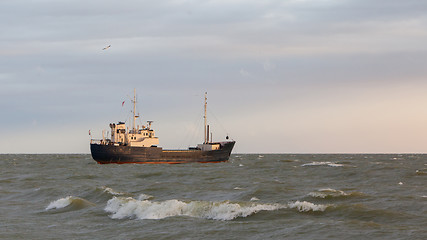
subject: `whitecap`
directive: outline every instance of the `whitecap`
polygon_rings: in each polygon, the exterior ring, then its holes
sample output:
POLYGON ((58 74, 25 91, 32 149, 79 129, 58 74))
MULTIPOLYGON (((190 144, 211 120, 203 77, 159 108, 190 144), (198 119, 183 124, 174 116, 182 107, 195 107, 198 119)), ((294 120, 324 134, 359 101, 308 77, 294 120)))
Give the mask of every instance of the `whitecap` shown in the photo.
POLYGON ((344 165, 343 164, 331 163, 326 165, 329 165, 327 166, 336 167, 343 167, 344 165))
POLYGON ((240 167, 245 166, 243 164, 239 164, 240 167))
POLYGON ((328 195, 324 193, 318 192, 310 192, 308 195, 315 198, 326 198, 328 195))
POLYGON ((132 198, 114 197, 108 201, 104 211, 111 213, 110 217, 114 219, 134 218, 141 219, 160 219, 177 216, 186 216, 198 218, 218 220, 231 220, 240 217, 246 217, 261 211, 272 211, 288 207, 283 205, 275 204, 237 203, 230 203, 229 201, 219 202, 195 201, 185 202, 176 199, 157 202, 146 200, 136 200, 132 198))
POLYGON ((234 190, 241 190, 243 189, 239 187, 235 187, 234 190))
POLYGON ((66 196, 68 197, 58 199, 58 200, 53 201, 47 206, 45 210, 58 209, 64 208, 71 204, 73 200, 74 197, 72 196, 66 196))
POLYGON ((308 195, 312 197, 319 198, 336 197, 345 196, 349 196, 349 194, 344 192, 344 191, 332 189, 330 188, 327 188, 323 189, 319 189, 318 191, 314 192, 310 192, 308 195))
POLYGON ((124 193, 120 192, 118 192, 109 187, 103 186, 100 188, 106 193, 108 193, 112 195, 124 195, 124 193))
POLYGON ((253 197, 249 200, 252 201, 259 201, 260 199, 256 197, 253 197))
POLYGON ((314 162, 310 163, 303 164, 300 166, 319 166, 326 165, 332 167, 343 167, 344 165, 345 164, 340 164, 332 162, 314 162))
POLYGON ((344 191, 334 189, 330 188, 324 188, 317 190, 323 192, 327 192, 336 193, 343 194, 345 195, 344 191))
POLYGON ((323 211, 322 212, 326 210, 326 208, 330 207, 331 205, 316 204, 309 202, 305 201, 301 202, 300 201, 296 201, 296 202, 288 204, 289 208, 294 208, 298 210, 300 212, 319 211, 323 211))
POLYGON ((153 197, 153 196, 145 194, 141 193, 143 194, 141 194, 138 196, 138 200, 146 200, 154 198, 153 197))
POLYGON ((58 200, 53 201, 47 206, 45 210, 60 209, 62 209, 70 206, 72 211, 73 210, 77 210, 91 206, 95 206, 95 204, 89 201, 82 198, 71 196, 66 196, 68 197, 58 199, 58 200))
POLYGON ((315 198, 330 198, 349 197, 361 197, 365 196, 365 194, 360 192, 354 191, 356 192, 345 192, 341 190, 338 190, 330 188, 323 188, 325 189, 320 189, 316 191, 312 192, 311 191, 308 195, 315 198))

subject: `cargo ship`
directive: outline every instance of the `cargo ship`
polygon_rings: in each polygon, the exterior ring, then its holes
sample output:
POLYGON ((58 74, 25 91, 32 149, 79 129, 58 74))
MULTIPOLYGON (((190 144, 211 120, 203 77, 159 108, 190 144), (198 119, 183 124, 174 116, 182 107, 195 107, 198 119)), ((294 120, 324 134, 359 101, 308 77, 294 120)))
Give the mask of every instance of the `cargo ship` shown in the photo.
POLYGON ((236 141, 230 140, 227 135, 225 141, 212 142, 212 134, 207 123, 207 93, 205 93, 204 104, 204 141, 196 146, 181 150, 168 150, 158 146, 160 141, 152 128, 153 121, 147 121, 147 126, 135 126, 136 119, 139 117, 135 112, 136 108, 136 92, 134 89, 132 127, 129 129, 125 122, 110 123, 111 134, 110 138, 105 138, 103 133, 102 139, 91 139, 90 146, 92 158, 100 164, 108 164, 112 163, 119 164, 131 163, 152 164, 173 164, 197 162, 204 163, 224 162, 228 160, 236 141))

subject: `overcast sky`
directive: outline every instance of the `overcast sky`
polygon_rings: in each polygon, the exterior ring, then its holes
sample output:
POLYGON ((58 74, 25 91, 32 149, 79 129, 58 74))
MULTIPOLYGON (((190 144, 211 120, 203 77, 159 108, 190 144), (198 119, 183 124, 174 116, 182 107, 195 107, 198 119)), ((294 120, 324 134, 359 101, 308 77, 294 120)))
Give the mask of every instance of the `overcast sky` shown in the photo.
POLYGON ((208 116, 212 126, 214 140, 223 140, 227 134, 236 141, 235 153, 392 153, 427 152, 427 0, 266 0, 262 1, 240 0, 215 1, 69 0, 2 0, 0 4, 0 102, 1 118, 0 153, 89 153, 89 129, 97 139, 110 122, 126 121, 131 106, 129 100, 135 87, 138 95, 138 108, 143 120, 154 120, 153 126, 163 148, 184 148, 202 141, 203 92, 208 91, 208 116), (110 44, 110 49, 101 50, 110 44))

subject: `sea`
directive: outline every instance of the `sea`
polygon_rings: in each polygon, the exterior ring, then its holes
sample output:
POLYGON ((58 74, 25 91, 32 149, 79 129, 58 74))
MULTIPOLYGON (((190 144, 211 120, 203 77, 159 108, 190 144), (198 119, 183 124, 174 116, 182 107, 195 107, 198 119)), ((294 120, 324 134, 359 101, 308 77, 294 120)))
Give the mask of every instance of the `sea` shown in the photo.
POLYGON ((211 239, 418 239, 427 239, 427 155, 421 154, 233 154, 228 162, 217 163, 163 164, 97 164, 89 154, 1 154, 0 159, 0 239, 211 239))

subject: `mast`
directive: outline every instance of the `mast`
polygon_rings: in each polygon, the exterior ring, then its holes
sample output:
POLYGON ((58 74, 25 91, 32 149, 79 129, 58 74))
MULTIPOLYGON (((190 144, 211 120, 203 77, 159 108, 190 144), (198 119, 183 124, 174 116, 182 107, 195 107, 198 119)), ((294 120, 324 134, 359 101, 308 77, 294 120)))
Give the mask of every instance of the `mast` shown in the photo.
POLYGON ((134 87, 134 92, 133 107, 133 119, 132 128, 132 132, 134 133, 136 132, 135 128, 136 114, 135 116, 136 106, 136 90, 134 87))
POLYGON ((207 137, 208 139, 207 133, 208 135, 207 130, 208 132, 207 125, 207 92, 205 92, 205 96, 204 109, 204 142, 206 145, 207 141, 207 137))

